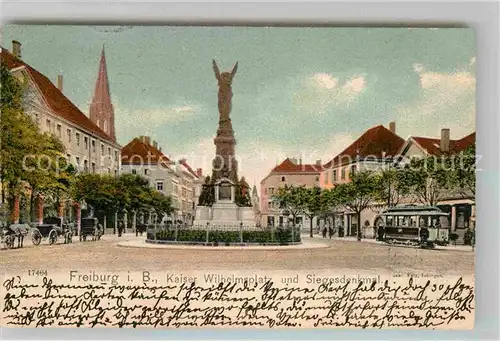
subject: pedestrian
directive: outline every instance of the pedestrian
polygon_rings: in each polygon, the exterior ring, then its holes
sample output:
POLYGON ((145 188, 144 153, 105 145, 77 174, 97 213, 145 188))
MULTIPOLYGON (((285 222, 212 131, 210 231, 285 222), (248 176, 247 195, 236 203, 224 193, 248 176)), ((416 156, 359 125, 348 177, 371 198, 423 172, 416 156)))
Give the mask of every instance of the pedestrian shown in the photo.
POLYGON ((329 239, 331 239, 334 233, 333 227, 331 226, 329 226, 329 239))
POLYGON ((326 225, 323 229, 322 234, 324 239, 325 238, 326 238, 327 233, 327 229, 326 225))
POLYGON ((121 218, 118 222, 118 237, 121 237, 125 227, 124 228, 124 223, 122 219, 121 218))

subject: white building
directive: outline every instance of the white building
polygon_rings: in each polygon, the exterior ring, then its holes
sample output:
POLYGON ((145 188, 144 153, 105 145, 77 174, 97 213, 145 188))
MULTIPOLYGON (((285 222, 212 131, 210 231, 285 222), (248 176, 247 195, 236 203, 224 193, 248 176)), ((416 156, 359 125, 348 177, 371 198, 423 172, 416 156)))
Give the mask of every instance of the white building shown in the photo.
POLYGON ((194 172, 185 159, 177 162, 171 160, 164 154, 158 146, 156 141, 151 141, 150 137, 146 136, 135 138, 122 148, 122 157, 121 161, 122 165, 121 171, 125 173, 130 173, 139 175, 147 179, 151 187, 164 194, 172 198, 172 205, 175 210, 173 218, 178 219, 190 223, 194 217, 195 209, 200 190, 202 175, 201 168, 194 172))

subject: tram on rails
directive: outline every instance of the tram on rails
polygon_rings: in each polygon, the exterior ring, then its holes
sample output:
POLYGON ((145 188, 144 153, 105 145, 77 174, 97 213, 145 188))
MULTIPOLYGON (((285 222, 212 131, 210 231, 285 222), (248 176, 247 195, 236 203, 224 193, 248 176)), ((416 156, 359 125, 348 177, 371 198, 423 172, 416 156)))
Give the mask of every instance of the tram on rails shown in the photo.
POLYGON ((399 244, 411 246, 417 246, 425 248, 434 248, 435 245, 448 245, 450 232, 449 218, 449 214, 433 206, 402 206, 386 209, 375 218, 375 224, 377 231, 377 240, 392 244, 399 244))

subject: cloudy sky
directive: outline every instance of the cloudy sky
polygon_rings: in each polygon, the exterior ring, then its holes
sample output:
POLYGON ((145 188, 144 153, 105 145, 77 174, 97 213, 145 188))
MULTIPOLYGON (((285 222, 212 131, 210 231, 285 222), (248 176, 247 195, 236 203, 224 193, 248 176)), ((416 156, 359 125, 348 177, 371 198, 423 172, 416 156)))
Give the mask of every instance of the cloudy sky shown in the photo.
POLYGON ((212 58, 216 59, 221 70, 230 70, 237 60, 240 64, 233 83, 233 107, 231 115, 238 143, 235 151, 240 162, 240 174, 246 177, 250 184, 257 183, 283 158, 301 156, 305 162, 328 161, 370 127, 396 120, 397 134, 406 139, 409 135, 439 137, 441 127, 451 128, 452 138, 459 138, 475 130, 475 46, 474 31, 466 29, 349 28, 142 27, 50 26, 6 26, 3 33, 3 46, 10 49, 13 38, 21 42, 23 59, 55 82, 58 74, 64 74, 64 93, 87 115, 96 79, 101 49, 105 45, 118 140, 123 146, 136 136, 148 134, 161 145, 165 153, 175 158, 187 157, 190 164, 210 172, 210 164, 215 152, 213 141, 218 122, 217 83, 212 68, 212 58))

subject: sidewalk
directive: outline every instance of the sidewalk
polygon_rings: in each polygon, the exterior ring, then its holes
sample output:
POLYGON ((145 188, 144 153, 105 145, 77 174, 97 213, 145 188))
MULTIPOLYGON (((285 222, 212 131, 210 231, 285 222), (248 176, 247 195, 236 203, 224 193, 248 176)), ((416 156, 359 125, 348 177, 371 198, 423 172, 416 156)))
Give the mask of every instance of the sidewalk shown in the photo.
MULTIPOLYGON (((316 235, 311 239, 308 234, 302 235, 302 240, 308 239, 309 240, 327 241, 328 240, 335 241, 354 242, 358 242, 357 237, 351 237, 353 236, 345 237, 340 237, 336 236, 331 238, 324 238, 320 235, 316 235)), ((451 245, 451 244, 447 246, 443 246, 435 245, 434 250, 456 251, 467 252, 474 252, 471 246, 459 245, 451 245)), ((377 244, 385 246, 400 247, 409 247, 404 245, 390 244, 383 242, 377 240, 372 238, 364 238, 358 243, 368 243, 377 244)))
POLYGON ((276 245, 245 245, 241 246, 237 245, 231 246, 225 246, 221 245, 217 246, 192 245, 176 244, 146 243, 145 238, 135 237, 133 238, 129 238, 122 240, 118 243, 118 246, 123 247, 145 248, 154 249, 188 249, 220 251, 226 251, 233 250, 237 251, 242 250, 267 250, 265 251, 274 250, 286 250, 309 249, 327 248, 331 246, 330 244, 311 242, 311 239, 306 240, 302 240, 302 243, 297 245, 282 245, 284 246, 276 245))

